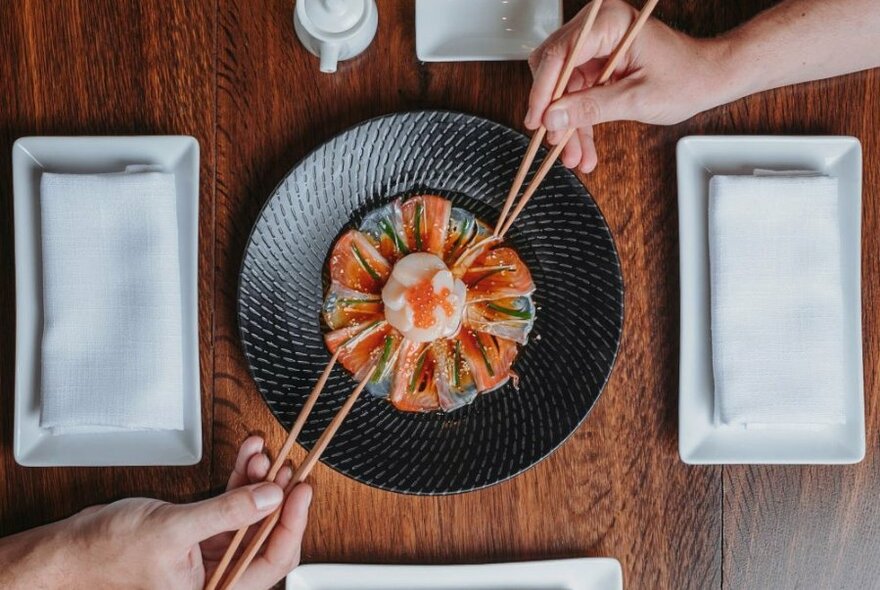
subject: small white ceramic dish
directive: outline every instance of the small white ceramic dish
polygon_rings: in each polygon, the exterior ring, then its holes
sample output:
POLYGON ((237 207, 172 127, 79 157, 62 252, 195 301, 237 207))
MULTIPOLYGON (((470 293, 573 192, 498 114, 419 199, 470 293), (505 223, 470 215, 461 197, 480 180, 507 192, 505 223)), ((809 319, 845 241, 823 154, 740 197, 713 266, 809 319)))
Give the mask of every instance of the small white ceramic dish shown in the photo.
POLYGON ((427 590, 448 590, 452 588, 465 588, 475 590, 623 590, 623 578, 620 563, 614 558, 581 558, 575 559, 477 565, 427 566, 322 564, 299 566, 287 579, 286 590, 427 590))
POLYGON ((682 461, 693 464, 838 464, 859 462, 865 455, 861 312, 861 147, 857 138, 828 136, 805 137, 787 136, 693 136, 682 138, 677 145, 680 263, 680 303, 679 448, 682 461), (711 176, 721 174, 750 174, 757 168, 780 170, 812 170, 837 177, 839 184, 843 288, 846 305, 844 325, 848 380, 840 385, 846 404, 846 424, 816 430, 780 429, 745 429, 736 426, 714 425, 714 390, 710 326, 710 296, 708 242, 708 184, 711 176))
POLYGON ((28 466, 188 465, 200 461, 202 450, 198 337, 198 294, 197 289, 199 173, 199 146, 195 138, 187 136, 122 136, 118 137, 24 137, 15 142, 12 155, 13 169, 16 282, 16 350, 14 456, 19 464, 28 466), (165 171, 174 173, 176 181, 182 299, 183 335, 184 431, 152 431, 54 435, 40 427, 40 346, 42 331, 42 275, 39 193, 41 172, 82 173, 118 172, 133 164, 158 165, 165 171))
POLYGON ((561 0, 416 0, 416 51, 419 59, 426 62, 523 60, 554 31, 562 25, 562 11, 561 0))

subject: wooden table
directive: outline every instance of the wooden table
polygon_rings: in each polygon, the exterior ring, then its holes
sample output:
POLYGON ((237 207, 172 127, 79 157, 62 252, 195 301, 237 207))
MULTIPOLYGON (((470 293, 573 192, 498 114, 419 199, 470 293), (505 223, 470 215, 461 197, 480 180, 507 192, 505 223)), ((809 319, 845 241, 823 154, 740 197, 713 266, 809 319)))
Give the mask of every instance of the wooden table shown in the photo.
MULTIPOLYGON (((626 283, 626 322, 620 355, 609 385, 588 420, 559 451, 526 474, 486 490, 452 497, 410 497, 374 490, 319 465, 313 477, 316 494, 303 552, 305 562, 448 563, 612 555, 622 562, 627 588, 877 588, 880 580, 880 454, 877 443, 880 409, 877 399, 880 250, 880 72, 876 71, 769 92, 711 111, 682 124, 664 128, 617 122, 598 129, 600 168, 584 180, 607 217, 619 247, 626 283), (844 134, 858 136, 864 148, 863 302, 865 380, 868 452, 860 465, 839 467, 685 466, 677 452, 678 258, 674 145, 680 136, 709 133, 844 134)), ((125 0, 42 2, 21 0, 0 3, 0 527, 3 535, 63 517, 85 506, 137 493, 183 502, 217 492, 230 471, 236 447, 249 432, 263 432, 277 449, 285 432, 267 410, 247 372, 238 339, 235 315, 237 272, 250 227, 274 185, 312 147, 365 118, 404 109, 437 107, 479 114, 522 130, 530 77, 525 63, 419 64, 414 53, 414 4, 408 0, 380 0, 379 36, 366 53, 331 76, 318 73, 317 61, 298 44, 292 28, 292 3, 287 0, 125 0), (39 134, 164 134, 193 134, 201 144, 200 335, 205 457, 197 466, 183 468, 26 469, 13 460, 14 293, 11 148, 16 137, 39 134)), ((662 2, 656 15, 693 35, 711 35, 730 28, 773 2, 687 0, 662 2)), ((566 2, 567 18, 582 4, 566 2)))

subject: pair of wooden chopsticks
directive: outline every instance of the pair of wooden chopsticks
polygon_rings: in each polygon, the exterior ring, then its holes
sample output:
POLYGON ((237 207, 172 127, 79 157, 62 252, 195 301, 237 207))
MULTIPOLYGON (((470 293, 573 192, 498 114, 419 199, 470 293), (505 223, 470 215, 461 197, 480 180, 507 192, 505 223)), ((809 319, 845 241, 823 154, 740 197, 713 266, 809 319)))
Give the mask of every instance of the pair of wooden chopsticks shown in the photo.
MULTIPOLYGON (((508 219, 507 216, 547 131, 543 124, 532 137, 525 156, 518 170, 492 237, 498 239, 503 237, 539 186, 565 146, 576 130, 569 129, 544 160, 508 219)), ((373 374, 375 366, 357 385, 320 437, 302 464, 298 467, 285 491, 285 496, 308 476, 373 374)), ((302 429, 342 350, 341 346, 333 355, 307 399, 285 442, 270 468, 266 481, 274 481, 302 429)), ((224 588, 229 589, 237 582, 256 555, 280 518, 282 505, 271 514, 265 518, 227 578, 224 588)), ((610 57, 596 84, 601 85, 609 80, 620 58, 629 48, 657 4, 659 0, 648 0, 638 17, 631 25, 621 42, 610 57)), ((580 31, 573 49, 567 59, 561 75, 554 89, 553 101, 558 100, 565 91, 574 67, 574 59, 580 52, 598 14, 603 0, 595 0, 580 31)), ((245 527, 238 530, 214 573, 206 586, 206 590, 216 590, 249 528, 245 527)))
MULTIPOLYGON (((544 160, 512 213, 507 217, 514 200, 522 187, 526 174, 531 167, 538 150, 547 131, 542 124, 532 137, 524 157, 517 172, 494 231, 494 237, 503 238, 527 203, 537 190, 565 146, 577 130, 573 128, 568 130, 544 160)), ((600 85, 607 83, 621 58, 629 48, 655 8, 659 0, 648 0, 640 12, 637 18, 630 26, 623 38, 609 58, 596 83, 600 85)), ((552 101, 558 100, 564 94, 574 67, 574 61, 582 49, 585 41, 596 19, 602 0, 595 0, 583 24, 574 46, 567 59, 560 77, 554 89, 552 101)))
MULTIPOLYGON (((293 475, 290 482, 284 492, 286 497, 294 487, 306 479, 344 420, 372 376, 376 368, 375 363, 354 389, 293 475)), ((271 466, 266 478, 268 482, 274 481, 290 452, 343 349, 344 344, 334 353, 306 400, 290 431, 286 440, 271 466)), ((280 518, 284 503, 264 519, 227 578, 223 588, 228 589, 232 588, 253 560, 280 518)), ((213 590, 217 589, 249 527, 243 527, 237 531, 213 574, 204 589, 213 590)))

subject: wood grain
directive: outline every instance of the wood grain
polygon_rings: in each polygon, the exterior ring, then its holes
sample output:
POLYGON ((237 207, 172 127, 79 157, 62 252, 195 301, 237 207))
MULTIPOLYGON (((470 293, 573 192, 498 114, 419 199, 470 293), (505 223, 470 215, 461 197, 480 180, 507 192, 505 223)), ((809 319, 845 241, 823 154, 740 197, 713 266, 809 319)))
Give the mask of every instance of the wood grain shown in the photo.
POLYGON ((18 467, 13 458, 14 292, 11 156, 13 140, 26 135, 129 134, 189 134, 199 139, 201 154, 199 290, 209 294, 213 288, 214 94, 214 6, 212 2, 173 1, 122 2, 85 0, 78 2, 0 2, 0 249, 0 481, 0 536, 64 517, 86 506, 132 495, 158 496, 170 500, 184 500, 206 494, 210 478, 212 430, 212 299, 202 296, 199 305, 204 460, 191 468, 69 468, 39 469, 18 467))
MULTIPOLYGON (((879 577, 880 469, 876 440, 880 411, 873 397, 878 367, 878 235, 880 74, 871 72, 769 92, 718 108, 671 128, 617 122, 597 128, 600 169, 583 179, 609 221, 621 255, 626 286, 625 332, 617 364, 606 391, 586 423, 550 458, 512 481, 478 492, 443 498, 410 497, 382 492, 357 483, 319 465, 312 476, 316 492, 303 560, 384 563, 447 563, 606 555, 621 560, 627 588, 871 588, 879 577), (816 133, 856 135, 863 141, 865 167, 863 284, 868 452, 863 464, 847 467, 692 467, 682 464, 677 453, 678 257, 674 145, 682 135, 710 133, 816 133)), ((530 75, 524 63, 422 64, 415 59, 414 10, 411 0, 379 0, 379 34, 370 49, 332 75, 319 74, 316 60, 297 43, 292 26, 292 4, 287 0, 76 1, 0 3, 0 332, 0 535, 59 518, 85 505, 137 493, 180 501, 216 491, 225 481, 239 443, 251 432, 265 433, 273 449, 281 446, 285 433, 262 402, 241 354, 236 321, 237 274, 250 229, 270 192, 296 162, 321 142, 368 117, 405 109, 442 108, 475 113, 522 130, 530 75), (16 137, 39 133, 189 133, 201 143, 200 308, 205 460, 194 468, 26 469, 16 466, 11 453, 14 314, 10 148, 16 137)), ((737 25, 773 2, 766 0, 735 2, 688 0, 660 3, 656 16, 696 36, 713 35, 737 25)), ((584 2, 564 3, 569 18, 584 2)))
MULTIPOLYGON (((627 283, 625 336, 617 368, 605 393, 587 423, 551 458, 511 481, 486 490, 453 497, 419 498, 383 493, 346 479, 321 465, 313 474, 316 496, 303 556, 309 561, 433 563, 470 562, 609 554, 620 558, 630 587, 701 588, 721 586, 720 469, 691 469, 678 461, 676 439, 677 290, 676 285, 675 196, 671 150, 647 150, 669 158, 646 158, 622 151, 605 157, 603 168, 587 182, 616 235, 627 283)), ((521 129, 531 77, 523 63, 420 64, 415 57, 412 2, 381 2, 379 36, 369 50, 332 77, 318 73, 317 60, 297 44, 289 24, 289 4, 282 1, 256 4, 242 0, 220 3, 218 122, 217 269, 217 369, 216 447, 219 464, 232 465, 234 447, 249 431, 265 431, 276 449, 283 440, 283 431, 273 420, 248 377, 235 332, 235 293, 238 269, 250 227, 275 184, 313 146, 363 119, 389 112, 420 108, 445 108, 478 114, 521 129)), ((639 125, 610 126, 602 145, 655 145, 658 131, 639 125)))

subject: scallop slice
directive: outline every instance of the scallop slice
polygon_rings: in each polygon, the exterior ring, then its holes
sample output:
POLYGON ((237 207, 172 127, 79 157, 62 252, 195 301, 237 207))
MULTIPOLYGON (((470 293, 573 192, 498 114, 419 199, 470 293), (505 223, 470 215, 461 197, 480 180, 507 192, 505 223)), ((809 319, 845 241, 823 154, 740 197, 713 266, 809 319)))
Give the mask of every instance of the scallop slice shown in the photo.
POLYGON ((527 344, 528 336, 533 327, 535 319, 535 308, 530 296, 521 296, 467 304, 465 315, 465 322, 475 330, 517 342, 522 345, 527 344))
POLYGON ((410 253, 406 243, 406 235, 403 228, 403 219, 399 200, 395 200, 371 212, 365 217, 359 228, 361 232, 368 236, 375 247, 386 260, 392 262, 410 253))
POLYGON ((338 283, 332 282, 322 305, 322 313, 326 324, 332 331, 354 323, 361 323, 367 321, 371 321, 383 318, 383 305, 380 295, 363 293, 349 289, 338 283))

